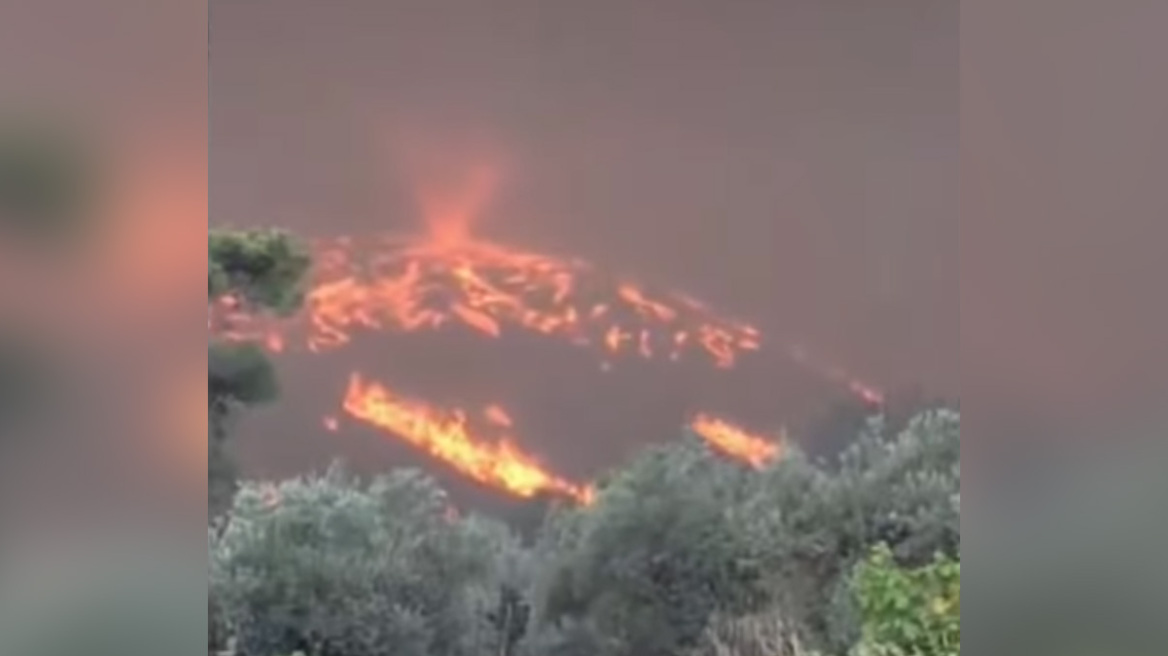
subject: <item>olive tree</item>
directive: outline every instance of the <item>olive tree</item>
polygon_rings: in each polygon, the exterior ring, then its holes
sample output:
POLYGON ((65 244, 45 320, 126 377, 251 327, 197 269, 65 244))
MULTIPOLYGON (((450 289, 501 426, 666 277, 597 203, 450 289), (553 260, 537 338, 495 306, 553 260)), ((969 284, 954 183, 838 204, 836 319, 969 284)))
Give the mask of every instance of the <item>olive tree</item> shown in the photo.
POLYGON ((696 643, 717 608, 744 612, 760 601, 758 556, 744 528, 745 519, 739 512, 750 472, 713 454, 692 435, 682 443, 654 448, 611 477, 603 487, 594 506, 563 512, 549 521, 540 550, 545 563, 537 599, 537 620, 544 631, 565 627, 579 634, 586 626, 603 636, 593 648, 616 655, 671 656, 696 643))
POLYGON ((857 640, 860 621, 848 580, 851 571, 876 545, 887 544, 899 564, 909 566, 928 565, 937 553, 956 558, 960 552, 960 414, 953 410, 939 409, 918 414, 899 432, 888 431, 881 417, 871 419, 866 430, 833 463, 817 464, 795 452, 760 475, 744 515, 751 518, 749 530, 755 543, 763 545, 765 570, 785 616, 805 626, 815 640, 838 652, 857 640))
POLYGON ((298 651, 310 656, 479 656, 487 653, 511 656, 527 622, 514 594, 524 587, 524 559, 512 534, 502 525, 479 517, 456 517, 444 492, 428 477, 410 469, 379 477, 366 486, 334 465, 327 473, 274 484, 248 483, 241 486, 222 530, 210 532, 211 595, 216 599, 216 622, 235 639, 238 653, 246 655, 290 654, 298 651))

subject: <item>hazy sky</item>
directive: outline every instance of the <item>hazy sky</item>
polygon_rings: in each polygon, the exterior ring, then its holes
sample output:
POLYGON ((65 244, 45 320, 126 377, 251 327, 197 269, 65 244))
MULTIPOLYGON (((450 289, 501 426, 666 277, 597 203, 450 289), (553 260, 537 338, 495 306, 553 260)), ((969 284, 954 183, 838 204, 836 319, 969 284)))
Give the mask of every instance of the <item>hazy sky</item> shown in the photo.
MULTIPOLYGON (((1156 404, 1168 394, 1168 303, 1162 302, 1168 223, 1164 221, 1167 94, 1161 91, 1165 3, 1065 0, 1057 6, 988 0, 963 6, 960 72, 957 1, 765 0, 593 2, 212 0, 211 211, 215 221, 283 225, 320 235, 414 226, 411 188, 385 164, 392 135, 456 144, 479 140, 507 158, 510 175, 482 230, 536 248, 576 253, 647 279, 682 286, 758 323, 770 333, 789 332, 888 387, 919 381, 950 394, 962 387, 974 411, 997 404, 1072 415, 1100 416, 1123 400, 1156 404)), ((0 86, 6 103, 49 99, 103 125, 120 174, 114 224, 89 267, 34 278, 76 338, 82 385, 99 392, 52 450, 71 463, 67 479, 93 499, 96 478, 137 469, 137 459, 93 467, 105 444, 143 433, 140 411, 182 378, 158 363, 200 372, 204 257, 201 232, 207 206, 207 4, 196 0, 10 0, 0 5, 0 86)), ((564 426, 560 416, 589 417, 568 441, 619 441, 640 430, 657 435, 675 407, 703 399, 764 424, 786 418, 766 408, 788 395, 762 370, 725 377, 644 369, 600 385, 587 372, 588 356, 524 342, 490 350, 472 342, 445 352, 422 343, 372 340, 327 362, 288 360, 289 401, 266 412, 268 456, 311 444, 317 460, 340 448, 305 428, 317 419, 308 400, 337 393, 334 378, 356 365, 373 365, 423 392, 477 400, 487 388, 530 409, 534 435, 564 426), (660 418, 637 423, 657 395, 660 418), (462 378, 485 380, 455 390, 462 378)), ((4 316, 24 320, 32 286, 13 284, 13 251, 2 243, 4 316)), ((74 495, 30 466, 26 478, 74 495)))
POLYGON ((1004 404, 1068 417, 1078 426, 1103 420, 1111 425, 1086 428, 1099 439, 1115 440, 1128 430, 1114 419, 1133 420, 1136 411, 1163 425, 1163 400, 1168 397, 1168 304, 1165 299, 1168 194, 1164 183, 1168 168, 1168 94, 1159 80, 1165 47, 1160 27, 1168 18, 1168 4, 1151 2, 1096 3, 1089 0, 1069 0, 1053 11, 1041 3, 965 3, 962 15, 962 115, 961 214, 962 384, 975 409, 1004 404))
MULTIPOLYGON (((531 0, 442 2, 212 0, 210 207, 213 222, 283 225, 317 236, 418 227, 410 182, 395 174, 393 147, 403 139, 438 145, 457 167, 463 144, 485 144, 507 163, 507 175, 481 231, 532 247, 575 254, 645 279, 680 287, 759 324, 767 334, 789 334, 885 387, 919 384, 954 395, 958 386, 957 177, 958 148, 957 3, 914 0, 889 2, 619 1, 552 3, 531 0)), ((383 340, 336 357, 348 363, 290 365, 289 378, 324 376, 310 371, 384 359, 396 348, 383 340)), ((716 383, 720 395, 733 388, 772 408, 767 425, 783 422, 784 389, 757 390, 758 376, 716 383)), ((391 369, 404 379, 473 377, 461 363, 401 365, 391 369)), ((551 366, 516 349, 532 379, 570 379, 573 370, 551 366)), ((310 384, 289 380, 289 394, 311 395, 310 384)))

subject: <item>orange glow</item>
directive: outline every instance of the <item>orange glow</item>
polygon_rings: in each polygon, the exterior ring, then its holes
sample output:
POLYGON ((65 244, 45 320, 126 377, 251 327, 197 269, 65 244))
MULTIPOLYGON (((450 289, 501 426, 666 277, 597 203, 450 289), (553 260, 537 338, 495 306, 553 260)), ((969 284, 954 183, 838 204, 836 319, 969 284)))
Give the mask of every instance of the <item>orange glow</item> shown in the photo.
MULTIPOLYGON (((744 354, 761 350, 762 336, 755 326, 719 315, 706 304, 687 295, 668 291, 654 292, 627 279, 613 278, 582 259, 533 252, 474 237, 471 230, 496 194, 503 171, 499 156, 486 158, 452 179, 441 151, 412 144, 403 166, 415 185, 418 206, 428 230, 416 236, 387 236, 358 240, 346 236, 314 244, 314 274, 300 321, 278 322, 248 314, 227 298, 216 309, 219 334, 229 338, 255 340, 278 352, 295 343, 317 352, 348 344, 355 330, 409 332, 457 325, 494 339, 510 329, 535 333, 602 351, 605 371, 620 357, 677 361, 698 355, 720 368, 732 368, 744 354)), ((883 404, 883 393, 840 368, 813 358, 805 348, 794 346, 784 349, 786 356, 810 371, 845 388, 872 405, 883 404)))
POLYGON ((410 239, 379 238, 367 249, 357 249, 348 238, 317 246, 315 279, 305 303, 306 325, 284 324, 242 313, 231 299, 221 299, 217 317, 224 336, 261 341, 274 350, 282 350, 289 336, 300 330, 297 340, 315 353, 349 343, 355 329, 410 332, 458 325, 494 339, 512 328, 558 338, 574 345, 598 349, 613 357, 680 359, 701 354, 718 367, 731 368, 743 353, 759 349, 760 335, 753 326, 719 317, 703 305, 684 296, 667 294, 651 295, 646 289, 625 280, 611 283, 586 262, 524 251, 481 240, 449 241, 453 231, 410 239))
MULTIPOLYGON (((613 278, 584 260, 535 252, 475 237, 472 230, 497 192, 502 173, 496 159, 472 168, 460 180, 428 174, 414 158, 408 168, 428 230, 416 236, 388 236, 357 240, 344 236, 313 244, 314 272, 301 314, 287 321, 250 312, 234 298, 217 299, 212 309, 212 329, 222 338, 254 341, 275 352, 295 347, 318 353, 346 346, 358 332, 383 331, 393 333, 459 328, 492 340, 512 331, 535 334, 599 352, 603 372, 622 359, 683 361, 698 359, 727 370, 762 347, 762 336, 754 326, 718 314, 705 304, 678 292, 654 290, 627 279, 613 278)), ((523 498, 550 492, 585 504, 593 502, 595 490, 559 478, 519 448, 511 435, 516 423, 503 407, 489 405, 473 418, 464 410, 445 411, 420 401, 403 398, 386 387, 353 374, 343 401, 344 413, 416 447, 475 481, 523 498)), ((781 456, 782 442, 755 435, 710 414, 697 414, 690 427, 723 454, 758 468, 781 456)), ((884 402, 882 393, 836 366, 823 363, 798 346, 781 351, 793 361, 876 405, 884 402)), ((336 417, 322 420, 328 432, 339 430, 336 417)))
POLYGON ((781 452, 781 443, 749 433, 744 429, 719 418, 703 413, 696 416, 690 425, 691 429, 717 449, 730 457, 747 463, 756 468, 761 468, 778 457, 781 452))
POLYGON ((484 414, 487 420, 492 424, 499 427, 508 428, 512 428, 514 424, 513 420, 504 409, 497 405, 490 405, 485 409, 484 414))
POLYGON ((347 414, 417 447, 473 480, 518 496, 528 498, 545 492, 568 497, 579 502, 585 502, 592 496, 587 488, 564 480, 547 471, 532 457, 522 452, 511 437, 485 438, 474 432, 467 412, 460 410, 445 412, 423 403, 403 398, 377 382, 367 381, 359 374, 353 374, 342 406, 347 414))
POLYGON ((486 165, 479 165, 471 170, 461 186, 455 191, 425 187, 419 191, 418 202, 435 241, 446 244, 454 244, 464 242, 470 237, 472 223, 494 195, 499 181, 499 172, 493 167, 486 165))

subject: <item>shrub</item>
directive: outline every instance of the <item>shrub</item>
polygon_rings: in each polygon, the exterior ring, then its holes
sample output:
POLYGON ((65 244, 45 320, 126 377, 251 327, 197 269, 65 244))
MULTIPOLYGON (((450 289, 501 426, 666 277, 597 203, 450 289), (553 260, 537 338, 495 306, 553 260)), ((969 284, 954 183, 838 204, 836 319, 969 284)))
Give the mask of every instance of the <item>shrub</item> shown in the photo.
POLYGON ((750 539, 764 555, 765 571, 785 618, 807 628, 809 641, 836 653, 847 651, 860 637, 859 613, 848 581, 853 569, 878 544, 888 544, 900 562, 913 565, 926 563, 937 551, 955 557, 959 550, 960 520, 959 413, 937 409, 917 416, 899 434, 889 435, 882 421, 872 420, 867 430, 831 467, 813 463, 795 451, 753 481, 753 492, 744 512, 751 535, 750 539))
POLYGON ((673 656, 696 644, 714 611, 721 607, 733 613, 749 610, 761 590, 756 586, 761 580, 749 540, 738 513, 748 471, 711 454, 703 445, 691 441, 650 450, 607 483, 593 507, 567 512, 553 519, 542 538, 541 551, 545 558, 537 617, 543 625, 555 625, 566 620, 596 628, 609 639, 611 653, 638 656, 673 656))
POLYGON ((717 455, 695 438, 650 450, 600 483, 595 503, 585 507, 554 507, 529 550, 502 524, 480 518, 452 519, 444 493, 417 472, 398 472, 364 487, 339 471, 277 485, 245 484, 236 498, 225 525, 211 536, 212 601, 222 634, 235 636, 241 656, 272 656, 302 650, 306 656, 734 656, 805 654, 803 644, 831 654, 848 654, 859 642, 869 655, 950 656, 939 648, 958 645, 957 609, 944 620, 919 613, 960 570, 954 561, 959 543, 959 414, 942 410, 922 414, 893 436, 878 422, 833 466, 815 463, 794 451, 761 474, 717 455))
POLYGON ((914 569, 902 569, 895 564, 891 550, 882 545, 856 569, 854 584, 863 618, 863 640, 859 651, 866 656, 956 656, 960 651, 960 563, 939 554, 932 564, 914 569))
POLYGON ((478 519, 451 518, 444 493, 428 478, 409 470, 378 478, 365 488, 336 466, 324 475, 273 485, 247 484, 240 489, 225 525, 211 537, 211 594, 223 625, 234 637, 241 656, 265 656, 302 651, 308 656, 460 656, 473 653, 490 638, 487 611, 496 600, 502 550, 507 549, 506 529, 478 519))
POLYGON ((689 656, 812 656, 804 648, 804 642, 800 635, 801 628, 788 621, 777 607, 759 613, 736 617, 716 616, 704 634, 701 646, 691 652, 689 656))

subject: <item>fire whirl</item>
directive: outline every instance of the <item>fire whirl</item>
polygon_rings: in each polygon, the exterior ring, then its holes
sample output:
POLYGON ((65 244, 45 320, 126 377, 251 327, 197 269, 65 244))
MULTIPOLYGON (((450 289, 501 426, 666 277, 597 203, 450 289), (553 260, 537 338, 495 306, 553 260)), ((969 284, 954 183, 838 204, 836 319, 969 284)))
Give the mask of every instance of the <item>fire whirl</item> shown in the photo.
MULTIPOLYGON (((277 353, 293 346, 320 353, 346 345, 358 331, 407 333, 460 326, 492 339, 509 329, 534 333, 601 351, 604 369, 621 357, 678 361, 690 356, 703 357, 719 368, 732 368, 744 354, 761 350, 761 331, 746 323, 721 317, 706 304, 680 293, 653 293, 631 281, 609 277, 586 261, 532 252, 470 237, 467 233, 438 228, 415 238, 386 237, 357 241, 344 237, 314 245, 315 266, 302 313, 286 321, 248 312, 233 298, 218 299, 213 310, 214 329, 225 339, 258 341, 277 353)), ((883 393, 838 366, 817 358, 801 345, 782 348, 783 355, 815 375, 843 387, 870 405, 882 405, 883 393)))
MULTIPOLYGON (((509 331, 534 333, 600 352, 603 369, 622 358, 679 360, 701 358, 720 368, 731 368, 746 354, 760 350, 762 336, 754 326, 717 315, 710 307, 681 293, 652 291, 627 279, 611 277, 584 260, 533 252, 473 237, 471 229, 497 186, 498 171, 490 166, 473 169, 459 189, 438 189, 419 183, 417 200, 429 230, 415 238, 387 237, 357 241, 344 237, 314 244, 314 269, 301 315, 283 321, 253 313, 231 298, 219 299, 212 308, 212 330, 224 339, 257 341, 274 352, 296 347, 319 353, 344 346, 359 332, 408 333, 457 326, 494 339, 509 331)), ((592 488, 560 479, 518 448, 511 437, 489 438, 483 435, 512 431, 514 422, 503 408, 488 405, 473 422, 464 410, 444 410, 397 395, 384 385, 353 375, 342 405, 346 414, 412 444, 478 482, 524 497, 551 492, 586 504, 593 496, 592 488)), ((696 415, 690 427, 719 451, 757 468, 781 456, 781 445, 709 414, 696 415)), ((883 394, 836 366, 825 364, 800 347, 786 347, 784 355, 819 376, 845 387, 872 405, 883 403, 883 394)), ((325 427, 335 432, 337 419, 325 418, 325 427)))
MULTIPOLYGON (((721 368, 732 368, 744 353, 760 350, 760 332, 749 325, 719 317, 704 304, 681 294, 652 294, 632 282, 606 277, 587 262, 535 253, 471 238, 463 231, 436 231, 415 239, 383 238, 358 245, 348 237, 317 245, 314 256, 316 265, 302 313, 288 321, 250 313, 232 298, 220 299, 213 313, 218 334, 226 339, 257 341, 276 353, 292 346, 319 353, 346 346, 358 332, 410 333, 460 326, 488 338, 499 338, 506 330, 522 330, 600 351, 605 365, 621 357, 678 360, 696 355, 721 368)), ((416 446, 476 481, 524 497, 550 492, 586 503, 592 489, 560 479, 518 448, 514 439, 490 441, 479 437, 483 430, 513 428, 512 418, 499 406, 486 407, 473 431, 465 411, 440 409, 399 397, 382 385, 354 376, 343 404, 347 414, 416 446)), ((724 455, 759 469, 781 455, 781 445, 710 414, 698 414, 689 427, 724 455)), ((786 356, 822 377, 845 387, 870 404, 882 403, 880 392, 838 368, 815 360, 801 347, 787 348, 786 356)), ((336 431, 336 420, 328 417, 325 428, 336 431)))

